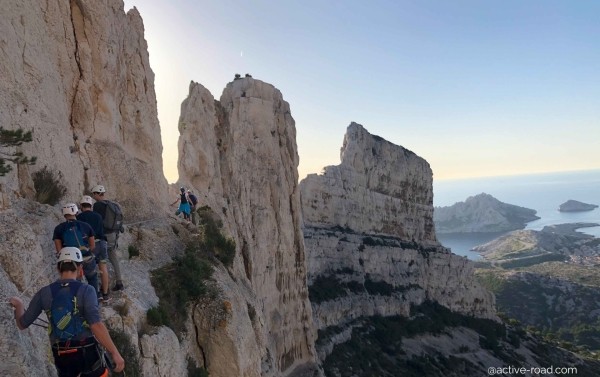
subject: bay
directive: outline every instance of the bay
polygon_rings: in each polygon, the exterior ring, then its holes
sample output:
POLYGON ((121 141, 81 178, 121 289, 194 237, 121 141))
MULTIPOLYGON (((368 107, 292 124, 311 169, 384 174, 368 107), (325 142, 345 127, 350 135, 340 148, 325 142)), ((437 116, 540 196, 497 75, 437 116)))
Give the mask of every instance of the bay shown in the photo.
MULTIPOLYGON (((434 180, 434 206, 449 206, 457 202, 465 201, 468 197, 483 193, 489 194, 502 202, 536 210, 540 219, 527 224, 526 229, 539 230, 548 225, 579 222, 594 223, 600 223, 600 207, 591 211, 577 212, 561 212, 557 210, 560 205, 570 199, 577 200, 581 202, 600 205, 600 170, 588 170, 584 171, 576 171, 523 175, 490 177, 455 180, 434 180)), ((492 240, 504 233, 464 233, 462 234, 438 234, 438 240, 445 246, 451 249, 453 253, 475 260, 480 259, 480 255, 469 250, 473 247, 492 240)), ((584 233, 600 238, 600 227, 591 227, 578 230, 584 233)))

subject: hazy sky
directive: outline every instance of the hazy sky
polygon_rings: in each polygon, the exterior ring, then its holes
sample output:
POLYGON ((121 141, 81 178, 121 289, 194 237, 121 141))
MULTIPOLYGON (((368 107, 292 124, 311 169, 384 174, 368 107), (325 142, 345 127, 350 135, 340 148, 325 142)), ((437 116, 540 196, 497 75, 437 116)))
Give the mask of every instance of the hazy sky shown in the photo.
POLYGON ((339 164, 339 154, 346 128, 352 120, 361 124, 370 132, 411 150, 429 161, 436 179, 486 176, 600 168, 600 0, 541 0, 337 1, 125 0, 125 11, 136 5, 143 18, 155 80, 164 151, 165 175, 170 182, 177 180, 177 127, 181 102, 186 98, 191 79, 207 87, 217 100, 235 73, 249 74, 278 88, 289 103, 296 124, 301 176, 322 171, 323 166, 339 164))

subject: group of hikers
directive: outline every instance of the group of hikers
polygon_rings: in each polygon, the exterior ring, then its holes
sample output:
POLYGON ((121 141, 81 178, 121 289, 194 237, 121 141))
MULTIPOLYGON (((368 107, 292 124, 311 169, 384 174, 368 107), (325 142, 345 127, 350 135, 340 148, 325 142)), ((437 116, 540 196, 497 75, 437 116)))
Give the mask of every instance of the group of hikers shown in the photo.
POLYGON ((115 346, 100 316, 99 304, 109 302, 110 298, 107 260, 111 261, 115 274, 115 284, 111 291, 119 291, 124 289, 117 253, 119 232, 123 232, 122 213, 117 203, 103 199, 106 192, 104 185, 95 185, 91 191, 92 196, 85 195, 80 199, 81 212, 75 203, 70 203, 63 206, 62 211, 65 221, 56 226, 53 233, 53 239, 58 259, 56 265, 60 276, 58 280, 42 288, 35 294, 26 310, 20 297, 12 297, 9 301, 13 307, 15 320, 18 328, 22 330, 33 324, 42 311, 46 312, 48 319, 48 330, 55 364, 59 377, 99 377, 108 376, 109 366, 118 373, 124 369, 124 360, 115 346), (98 281, 98 269, 101 276, 100 285, 98 281), (87 285, 81 281, 84 275, 87 285), (105 354, 104 349, 110 354, 110 358, 105 354))
MULTIPOLYGON (((112 263, 116 281, 112 291, 122 291, 124 287, 117 253, 119 233, 123 232, 123 216, 119 205, 104 198, 106 191, 103 185, 95 185, 91 191, 91 196, 84 194, 79 202, 80 208, 74 203, 68 203, 61 208, 65 221, 54 227, 53 238, 57 259, 57 268, 60 275, 58 280, 42 288, 35 294, 26 310, 23 301, 18 297, 12 297, 9 301, 13 307, 15 320, 18 328, 22 330, 32 325, 43 310, 48 316, 48 330, 55 364, 59 377, 107 377, 109 367, 118 373, 124 369, 124 360, 115 346, 100 316, 99 304, 110 302, 108 260, 112 263), (84 276, 88 284, 81 282, 84 276), (100 283, 98 279, 98 270, 100 274, 100 283), (105 349, 111 357, 106 356, 105 349)), ((180 202, 177 214, 183 213, 185 220, 196 223, 196 207, 199 199, 190 191, 181 186, 177 200, 172 205, 180 202)))

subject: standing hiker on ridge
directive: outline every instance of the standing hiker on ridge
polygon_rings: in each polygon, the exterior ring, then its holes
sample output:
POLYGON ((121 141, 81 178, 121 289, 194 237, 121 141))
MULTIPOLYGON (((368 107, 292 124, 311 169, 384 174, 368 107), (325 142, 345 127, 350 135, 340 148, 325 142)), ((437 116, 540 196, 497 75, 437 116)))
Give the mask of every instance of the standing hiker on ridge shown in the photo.
POLYGON ((31 326, 44 309, 49 321, 49 336, 56 369, 59 377, 103 377, 108 376, 108 371, 104 357, 104 350, 99 347, 99 343, 110 353, 115 364, 114 372, 119 372, 124 369, 125 361, 117 349, 100 317, 96 293, 92 287, 76 280, 81 272, 83 260, 80 250, 74 247, 65 247, 60 251, 57 266, 60 277, 57 281, 40 289, 33 297, 26 311, 23 302, 19 297, 11 297, 9 301, 14 309, 14 317, 17 326, 21 331, 31 326))
POLYGON ((92 286, 97 292, 98 286, 97 266, 95 256, 92 252, 95 247, 95 242, 93 229, 87 223, 76 220, 76 215, 78 211, 76 204, 72 203, 68 203, 61 209, 66 221, 57 225, 54 230, 53 237, 57 256, 64 247, 74 247, 80 250, 83 258, 83 271, 88 284, 92 286))
POLYGON ((190 221, 190 201, 188 196, 184 187, 180 187, 180 193, 178 196, 177 200, 170 205, 174 205, 178 202, 181 202, 180 203, 178 211, 183 213, 184 215, 184 219, 188 221, 190 221))
POLYGON ((94 232, 95 248, 93 251, 95 255, 96 261, 101 274, 101 280, 100 284, 101 292, 101 296, 99 293, 99 298, 102 299, 105 304, 109 302, 109 277, 107 264, 108 260, 106 235, 104 233, 103 219, 100 214, 92 210, 93 200, 90 196, 84 195, 80 201, 81 211, 77 216, 77 220, 82 221, 90 225, 94 232))
POLYGON ((112 290, 117 291, 123 290, 124 288, 117 251, 119 234, 123 232, 123 215, 120 206, 115 202, 103 199, 106 192, 104 185, 97 185, 92 188, 92 196, 96 201, 93 206, 93 211, 99 213, 103 219, 104 230, 107 241, 108 257, 114 269, 116 282, 112 290))
POLYGON ((197 208, 198 200, 196 196, 190 191, 192 190, 187 190, 187 193, 190 200, 191 212, 191 220, 194 225, 197 225, 196 217, 197 215, 197 211, 196 213, 197 208))

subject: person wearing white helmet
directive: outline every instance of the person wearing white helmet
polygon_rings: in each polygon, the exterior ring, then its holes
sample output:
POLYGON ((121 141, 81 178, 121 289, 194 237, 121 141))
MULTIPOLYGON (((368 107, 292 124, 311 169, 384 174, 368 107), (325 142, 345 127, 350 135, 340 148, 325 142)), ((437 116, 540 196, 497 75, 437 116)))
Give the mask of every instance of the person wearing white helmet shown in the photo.
POLYGON ((57 266, 60 276, 58 280, 40 289, 32 298, 29 307, 25 310, 23 301, 18 297, 11 297, 9 301, 14 309, 14 316, 17 327, 22 330, 32 325, 42 311, 46 311, 49 321, 49 336, 55 364, 59 377, 68 376, 105 376, 109 374, 103 356, 103 350, 98 346, 99 342, 111 355, 115 363, 114 372, 121 372, 124 368, 125 362, 111 338, 105 326, 101 320, 94 288, 77 280, 82 268, 83 258, 81 250, 75 247, 65 247, 60 250, 57 266))
MULTIPOLYGON (((124 289, 123 279, 122 278, 119 260, 117 255, 118 249, 118 245, 119 231, 122 232, 122 228, 118 231, 114 230, 110 230, 105 227, 104 232, 106 237, 107 245, 108 257, 113 267, 115 274, 115 286, 111 289, 114 291, 119 291, 124 289)), ((93 211, 100 214, 105 221, 107 217, 107 212, 115 203, 104 199, 106 191, 105 187, 102 185, 96 185, 91 190, 93 199, 96 201, 93 206, 93 211)))
POLYGON ((77 248, 81 251, 83 259, 83 269, 87 282, 97 290, 98 286, 97 266, 93 252, 95 244, 94 232, 90 225, 75 218, 78 211, 77 205, 73 203, 68 203, 63 206, 62 211, 66 221, 57 225, 54 230, 53 235, 57 256, 63 247, 73 247, 77 248))
POLYGON ((90 225, 94 232, 95 247, 93 251, 99 269, 101 274, 100 279, 100 290, 99 299, 102 299, 105 304, 109 302, 109 277, 107 263, 108 260, 106 236, 104 232, 103 221, 102 216, 92 210, 94 200, 89 195, 84 195, 80 201, 81 211, 76 217, 79 221, 85 222, 90 225))

